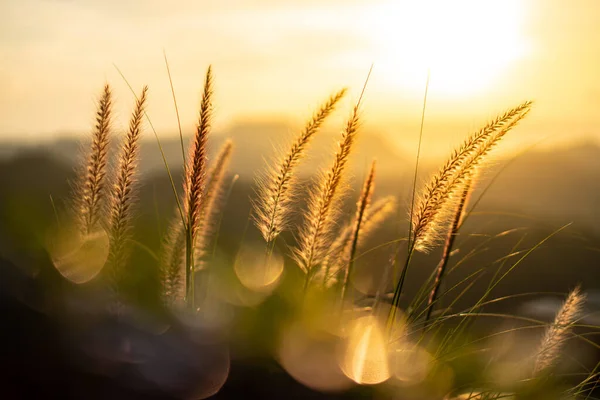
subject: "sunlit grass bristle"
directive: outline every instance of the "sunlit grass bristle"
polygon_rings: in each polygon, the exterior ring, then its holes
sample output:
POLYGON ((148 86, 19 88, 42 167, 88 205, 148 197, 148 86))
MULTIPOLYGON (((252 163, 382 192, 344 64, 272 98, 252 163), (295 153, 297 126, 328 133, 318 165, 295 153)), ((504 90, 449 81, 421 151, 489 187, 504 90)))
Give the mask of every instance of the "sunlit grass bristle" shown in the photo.
POLYGON ((318 180, 309 193, 308 206, 304 216, 304 222, 299 232, 298 245, 294 250, 294 258, 301 269, 307 274, 306 285, 310 282, 313 272, 313 267, 320 264, 326 256, 334 231, 336 219, 339 209, 341 184, 345 168, 347 163, 358 131, 359 121, 359 102, 354 108, 345 128, 342 133, 342 139, 338 145, 338 149, 335 154, 333 164, 330 169, 325 172, 320 173, 318 180))
POLYGON ((414 249, 418 251, 426 251, 436 244, 443 235, 450 220, 456 203, 460 197, 461 188, 466 179, 473 175, 483 162, 490 151, 529 111, 532 103, 528 101, 521 104, 498 117, 471 136, 454 152, 446 163, 432 178, 430 182, 422 192, 420 199, 412 217, 412 238, 414 249))
POLYGON ((383 222, 396 211, 397 200, 395 196, 386 196, 372 203, 366 210, 359 237, 359 244, 368 237, 375 230, 380 227, 383 222))
POLYGON ((357 208, 352 230, 351 239, 346 245, 343 250, 341 260, 344 267, 344 274, 342 284, 342 291, 341 296, 343 302, 345 300, 348 290, 348 286, 353 269, 354 261, 354 257, 357 247, 362 225, 367 208, 370 204, 375 187, 376 163, 377 162, 373 161, 369 173, 364 182, 357 204, 357 208))
POLYGON ((181 304, 185 298, 185 262, 186 240, 186 230, 184 225, 180 218, 176 217, 172 222, 167 232, 167 235, 163 244, 160 275, 161 275, 162 293, 163 301, 167 304, 181 304))
POLYGON ((82 166, 76 184, 74 201, 76 208, 75 213, 79 221, 80 234, 87 235, 100 228, 105 207, 107 164, 111 130, 112 110, 112 94, 110 86, 106 84, 97 106, 95 122, 90 149, 82 166))
POLYGON ((207 175, 207 180, 201 213, 202 213, 198 235, 195 245, 196 255, 198 262, 197 269, 201 268, 200 262, 208 250, 211 236, 215 233, 217 218, 223 198, 226 190, 227 182, 226 178, 227 174, 227 168, 229 164, 233 148, 233 141, 227 140, 222 147, 207 175))
POLYGON ((579 285, 571 291, 566 300, 557 313, 552 324, 547 330, 542 340, 534 368, 534 376, 548 370, 555 366, 559 358, 563 346, 568 337, 573 325, 581 315, 585 299, 585 295, 581 291, 579 285))
POLYGON ((162 248, 161 267, 162 297, 167 304, 178 304, 192 299, 193 278, 195 246, 202 222, 203 206, 206 200, 207 176, 207 140, 212 126, 213 98, 213 84, 212 67, 209 66, 206 73, 197 126, 190 147, 184 171, 182 203, 183 213, 178 215, 171 223, 162 248))
POLYGON ((429 321, 443 280, 446 269, 458 231, 462 223, 467 205, 473 189, 475 177, 471 176, 464 181, 462 192, 453 216, 450 230, 448 232, 440 260, 436 268, 436 274, 434 279, 433 286, 428 298, 425 322, 429 321))
POLYGON ((127 257, 126 242, 131 230, 132 211, 135 201, 136 177, 138 166, 140 139, 142 132, 142 120, 144 116, 148 88, 144 87, 139 98, 137 99, 135 108, 130 120, 127 134, 121 147, 115 181, 113 185, 109 210, 109 238, 110 242, 109 259, 109 266, 111 279, 116 280, 120 274, 127 257))
POLYGON ((191 146, 184 182, 183 208, 185 215, 186 246, 185 257, 185 286, 187 291, 186 298, 191 300, 194 296, 188 291, 193 291, 194 249, 201 221, 202 206, 205 188, 207 163, 207 139, 211 129, 213 106, 212 102, 213 92, 213 84, 212 69, 210 65, 206 73, 197 127, 191 146))
MULTIPOLYGON (((358 249, 362 246, 374 231, 378 229, 396 210, 397 202, 395 196, 386 196, 368 205, 363 216, 357 243, 358 249)), ((330 286, 336 283, 338 279, 338 275, 343 265, 342 256, 343 251, 347 248, 352 236, 353 226, 351 222, 347 222, 340 230, 331 246, 329 251, 324 260, 321 273, 323 282, 326 286, 330 286)))
POLYGON ((211 67, 209 67, 206 74, 205 83, 201 103, 198 122, 195 135, 191 146, 185 180, 184 197, 184 208, 187 213, 187 223, 194 236, 200 226, 201 212, 206 180, 207 148, 207 141, 212 122, 212 112, 213 108, 212 101, 213 92, 212 71, 211 67))
POLYGON ((258 183, 257 198, 253 205, 253 213, 255 223, 267 243, 272 242, 280 233, 289 227, 289 221, 292 209, 292 204, 296 190, 296 180, 295 169, 303 157, 310 142, 328 116, 334 111, 335 107, 345 94, 347 89, 342 89, 330 97, 312 116, 286 153, 271 166, 267 170, 263 175, 257 179, 258 183))

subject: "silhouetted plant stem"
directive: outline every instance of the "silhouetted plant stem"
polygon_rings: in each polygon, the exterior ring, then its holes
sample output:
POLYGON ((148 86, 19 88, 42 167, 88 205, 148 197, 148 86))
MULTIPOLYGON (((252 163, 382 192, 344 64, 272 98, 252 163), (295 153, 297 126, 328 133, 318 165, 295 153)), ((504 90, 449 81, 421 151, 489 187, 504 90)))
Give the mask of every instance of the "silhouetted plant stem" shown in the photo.
POLYGON ((266 282, 268 278, 268 274, 270 267, 272 256, 275 246, 275 242, 277 238, 276 236, 274 239, 269 242, 266 242, 265 250, 264 263, 264 267, 263 276, 264 282, 266 282))
POLYGON ((310 281, 312 278, 312 270, 309 270, 306 274, 305 283, 304 281, 303 293, 305 297, 307 293, 310 281))
MULTIPOLYGON (((394 296, 392 301, 392 305, 388 319, 388 336, 391 335, 391 332, 396 315, 396 308, 398 303, 409 264, 412 257, 412 253, 414 249, 414 242, 410 239, 413 232, 413 227, 411 223, 409 223, 408 240, 408 251, 406 261, 399 280, 394 292, 394 296)), ((416 192, 416 185, 418 174, 419 165, 424 125, 430 79, 430 70, 428 70, 423 101, 420 125, 417 151, 414 174, 412 188, 412 193, 410 215, 411 219, 413 218, 416 192)), ((399 254, 400 246, 397 247, 392 260, 392 278, 394 279, 396 274, 395 267, 399 254)))
MULTIPOLYGON (((388 317, 387 325, 388 339, 392 332, 393 325, 395 321, 397 308, 399 307, 400 298, 404 283, 410 263, 414 250, 414 241, 409 241, 408 246, 408 250, 406 259, 404 267, 401 273, 400 278, 395 288, 390 311, 388 317)), ((394 256, 394 260, 393 263, 395 264, 397 257, 394 256)), ((395 270, 395 265, 392 265, 392 270, 395 270)))
POLYGON ((351 275, 353 271, 354 264, 354 260, 357 248, 360 233, 363 223, 365 212, 370 203, 374 188, 375 170, 376 161, 373 161, 371 165, 371 169, 364 183, 359 200, 357 204, 357 210, 355 219, 351 245, 348 258, 348 265, 345 272, 341 292, 341 305, 343 309, 346 299, 351 275))

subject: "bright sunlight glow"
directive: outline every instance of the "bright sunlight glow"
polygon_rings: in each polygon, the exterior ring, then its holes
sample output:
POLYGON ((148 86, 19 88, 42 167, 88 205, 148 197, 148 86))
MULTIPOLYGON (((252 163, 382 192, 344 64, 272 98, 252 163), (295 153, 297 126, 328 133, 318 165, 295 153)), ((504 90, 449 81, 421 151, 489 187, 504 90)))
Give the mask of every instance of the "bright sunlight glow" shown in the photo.
POLYGON ((483 91, 493 85, 505 70, 526 53, 527 47, 521 31, 524 11, 523 0, 420 0, 391 0, 367 14, 366 35, 370 39, 375 50, 375 60, 378 70, 383 70, 389 84, 396 87, 422 89, 427 70, 431 71, 431 89, 454 97, 483 91))

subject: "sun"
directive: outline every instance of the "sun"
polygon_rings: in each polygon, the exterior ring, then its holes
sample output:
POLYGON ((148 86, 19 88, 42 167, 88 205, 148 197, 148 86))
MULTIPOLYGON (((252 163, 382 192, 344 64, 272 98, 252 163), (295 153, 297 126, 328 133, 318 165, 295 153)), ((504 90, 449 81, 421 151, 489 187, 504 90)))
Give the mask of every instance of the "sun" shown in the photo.
POLYGON ((371 43, 375 63, 390 84, 405 88, 412 87, 422 89, 425 75, 429 69, 431 73, 430 89, 455 97, 480 92, 497 82, 497 78, 527 52, 527 44, 523 32, 524 0, 390 0, 369 10, 365 18, 366 35, 371 43))

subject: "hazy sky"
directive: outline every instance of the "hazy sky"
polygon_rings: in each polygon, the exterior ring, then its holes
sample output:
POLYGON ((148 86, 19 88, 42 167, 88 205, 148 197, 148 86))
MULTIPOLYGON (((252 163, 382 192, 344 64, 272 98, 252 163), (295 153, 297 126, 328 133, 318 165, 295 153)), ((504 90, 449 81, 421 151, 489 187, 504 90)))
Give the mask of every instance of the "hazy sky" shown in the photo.
POLYGON ((167 51, 184 126, 193 126, 203 78, 208 63, 215 67, 218 128, 249 118, 257 119, 276 118, 302 119, 333 90, 349 85, 352 94, 344 105, 347 111, 355 100, 371 63, 375 62, 364 111, 366 125, 387 134, 399 143, 418 128, 427 68, 432 71, 425 133, 433 136, 463 134, 499 112, 528 98, 537 101, 534 111, 521 130, 532 138, 550 135, 556 140, 580 137, 600 137, 600 1, 596 0, 379 0, 100 0, 5 0, 0 2, 0 139, 54 137, 65 132, 86 132, 91 125, 95 99, 106 80, 114 86, 118 116, 124 122, 132 105, 132 97, 113 64, 118 66, 137 90, 147 83, 150 87, 149 113, 159 131, 175 133, 176 123, 162 51, 167 51))

